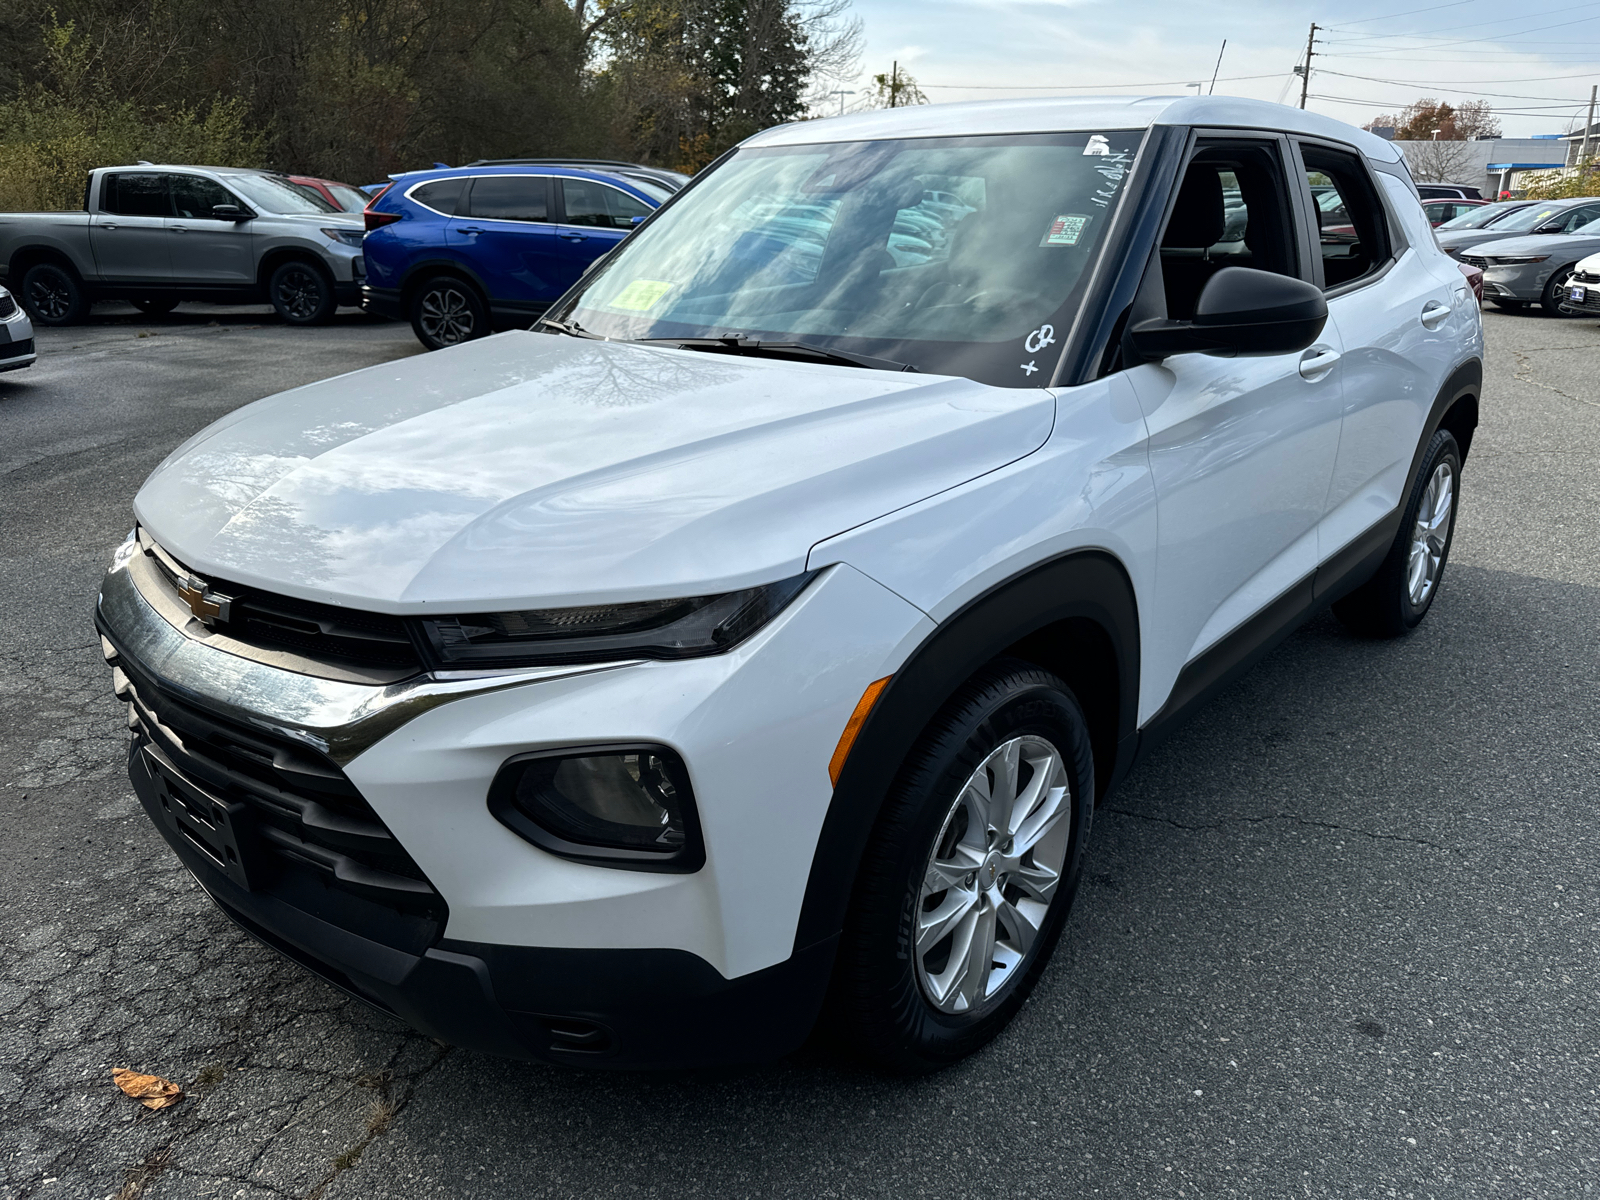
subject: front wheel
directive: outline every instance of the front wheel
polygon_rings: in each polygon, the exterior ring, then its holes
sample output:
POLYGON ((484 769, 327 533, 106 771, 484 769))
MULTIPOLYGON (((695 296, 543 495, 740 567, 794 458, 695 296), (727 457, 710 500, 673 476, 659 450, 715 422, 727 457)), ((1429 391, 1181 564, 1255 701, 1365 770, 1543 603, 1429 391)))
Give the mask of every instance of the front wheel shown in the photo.
POLYGON ((1451 433, 1440 429, 1429 442, 1422 469, 1414 483, 1393 547, 1373 578, 1333 606, 1334 615, 1352 631, 1373 637, 1395 637, 1409 632, 1422 621, 1438 593, 1453 537, 1461 470, 1459 446, 1451 433))
POLYGON ((974 1052, 996 1036, 1022 1007, 1050 956, 1076 889, 1093 806, 1094 766, 1087 726, 1076 699, 1059 677, 1017 660, 997 660, 966 684, 925 730, 891 791, 864 857, 843 938, 832 999, 835 1018, 863 1054, 894 1070, 916 1074, 937 1069, 974 1052))
POLYGON ((455 276, 438 276, 427 280, 413 294, 410 305, 410 318, 416 337, 429 350, 436 350, 484 336, 490 332, 487 308, 475 288, 455 276))
POLYGON ((1541 306, 1548 315, 1564 317, 1577 315, 1563 311, 1562 305, 1566 302, 1566 295, 1570 280, 1576 269, 1576 262, 1561 267, 1554 271, 1546 285, 1541 301, 1541 306))
POLYGON ((20 299, 34 322, 48 326, 61 326, 79 323, 87 313, 89 305, 81 284, 72 272, 54 263, 39 263, 23 273, 20 299))
POLYGON ((304 326, 325 323, 333 314, 336 304, 333 282, 324 272, 308 262, 290 261, 279 266, 272 272, 268 287, 269 299, 280 317, 289 325, 304 326))

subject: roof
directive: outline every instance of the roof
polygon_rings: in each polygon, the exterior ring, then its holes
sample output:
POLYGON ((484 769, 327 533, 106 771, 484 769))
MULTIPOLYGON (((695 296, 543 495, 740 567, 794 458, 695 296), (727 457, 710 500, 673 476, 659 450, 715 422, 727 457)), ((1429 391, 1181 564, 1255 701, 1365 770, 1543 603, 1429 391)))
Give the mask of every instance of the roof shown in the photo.
POLYGON ((1401 161, 1400 151, 1387 141, 1333 118, 1273 103, 1221 96, 1091 96, 1004 100, 912 106, 793 123, 766 130, 744 143, 753 146, 799 145, 823 142, 1009 133, 1126 130, 1161 125, 1178 125, 1279 130, 1335 139, 1358 148, 1370 159, 1387 162, 1401 161))

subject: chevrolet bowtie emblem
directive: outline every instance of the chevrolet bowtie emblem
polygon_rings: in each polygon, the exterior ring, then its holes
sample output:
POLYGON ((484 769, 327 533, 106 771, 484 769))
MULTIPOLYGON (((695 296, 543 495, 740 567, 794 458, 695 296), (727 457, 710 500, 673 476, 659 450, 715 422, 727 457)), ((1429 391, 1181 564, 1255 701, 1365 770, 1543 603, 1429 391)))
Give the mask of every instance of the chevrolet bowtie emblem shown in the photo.
POLYGON ((177 586, 178 595, 187 605, 194 616, 208 627, 218 620, 228 621, 231 598, 213 592, 205 581, 192 575, 177 586))

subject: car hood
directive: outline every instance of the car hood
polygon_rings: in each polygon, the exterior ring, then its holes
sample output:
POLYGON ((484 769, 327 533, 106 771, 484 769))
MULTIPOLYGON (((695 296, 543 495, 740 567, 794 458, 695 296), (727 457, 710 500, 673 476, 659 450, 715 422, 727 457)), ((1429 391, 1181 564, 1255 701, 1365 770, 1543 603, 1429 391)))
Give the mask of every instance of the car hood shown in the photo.
POLYGON ((1578 262, 1575 269, 1589 275, 1600 274, 1600 252, 1591 254, 1578 262))
POLYGON ((1523 236, 1495 230, 1491 227, 1486 229, 1449 231, 1448 233, 1435 230, 1436 238, 1440 246, 1446 250, 1461 250, 1477 246, 1485 242, 1523 236))
POLYGON ((341 211, 328 213, 263 214, 275 221, 283 221, 303 224, 309 227, 337 227, 364 230, 364 219, 361 213, 353 213, 341 211))
POLYGON ((1600 235, 1552 234, 1505 237, 1476 245, 1471 249, 1475 255, 1492 257, 1534 255, 1561 256, 1568 259, 1590 253, 1600 248, 1600 235))
POLYGON ((195 571, 285 594, 396 613, 594 603, 720 592, 799 574, 814 543, 1016 460, 1042 446, 1053 425, 1054 398, 1042 389, 1006 389, 960 379, 513 332, 316 383, 245 406, 189 440, 156 469, 135 498, 137 517, 157 541, 195 571))

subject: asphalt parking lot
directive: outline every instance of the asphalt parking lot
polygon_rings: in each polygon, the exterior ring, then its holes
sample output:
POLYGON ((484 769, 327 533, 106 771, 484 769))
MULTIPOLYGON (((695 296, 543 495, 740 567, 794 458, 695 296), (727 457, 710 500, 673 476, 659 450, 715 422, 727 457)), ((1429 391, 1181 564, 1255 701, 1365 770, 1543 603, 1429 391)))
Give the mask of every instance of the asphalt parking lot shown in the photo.
POLYGON ((369 1011, 238 933, 206 900, 141 814, 123 774, 124 724, 88 618, 97 583, 142 478, 183 438, 241 403, 315 379, 418 352, 409 328, 346 310, 327 328, 291 331, 262 310, 183 308, 165 321, 104 305, 86 327, 41 331, 38 366, 0 377, 0 1117, 0 1197, 336 1198, 661 1196, 1572 1197, 1600 1194, 1600 840, 1594 817, 1600 755, 1600 325, 1491 312, 1484 417, 1467 466, 1457 539, 1440 598, 1422 629, 1401 643, 1360 642, 1324 616, 1293 637, 1138 770, 1097 816, 1084 889, 1050 972, 1011 1031, 981 1055, 938 1076, 909 1082, 861 1071, 819 1047, 760 1071, 652 1076, 581 1075, 449 1049, 369 1011), (176 1108, 146 1112, 111 1086, 118 1065, 168 1076, 190 1093, 176 1108))

